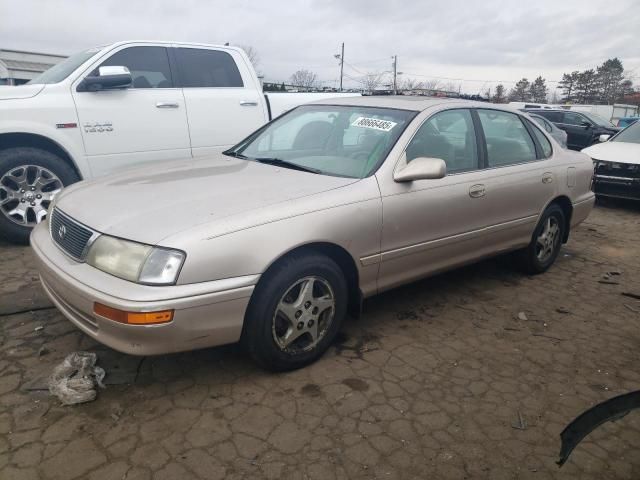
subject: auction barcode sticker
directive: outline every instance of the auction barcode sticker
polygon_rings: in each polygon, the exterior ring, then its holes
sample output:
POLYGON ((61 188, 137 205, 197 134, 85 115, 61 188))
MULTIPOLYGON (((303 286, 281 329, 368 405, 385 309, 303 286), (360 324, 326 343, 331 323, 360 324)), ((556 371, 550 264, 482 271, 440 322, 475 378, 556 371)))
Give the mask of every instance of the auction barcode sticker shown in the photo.
POLYGON ((373 129, 388 132, 398 124, 395 122, 384 120, 366 117, 359 117, 350 125, 356 127, 369 128, 373 129))

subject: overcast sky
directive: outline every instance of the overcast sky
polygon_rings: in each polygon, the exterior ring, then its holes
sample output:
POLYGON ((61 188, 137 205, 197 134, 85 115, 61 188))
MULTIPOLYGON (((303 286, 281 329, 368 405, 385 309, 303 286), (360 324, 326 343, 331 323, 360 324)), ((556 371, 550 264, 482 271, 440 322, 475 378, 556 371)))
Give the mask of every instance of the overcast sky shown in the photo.
MULTIPOLYGON (((286 81, 295 70, 304 68, 314 71, 325 84, 334 86, 339 76, 339 68, 333 54, 339 53, 341 42, 345 41, 345 74, 356 79, 366 73, 391 70, 391 55, 398 55, 398 71, 420 79, 442 78, 443 83, 460 84, 463 91, 476 94, 502 81, 508 89, 520 78, 543 75, 554 88, 564 72, 595 67, 608 58, 618 56, 640 84, 640 49, 637 42, 640 29, 640 10, 637 0, 583 1, 564 0, 500 1, 425 0, 409 1, 379 0, 291 0, 287 1, 207 0, 92 1, 76 0, 0 0, 0 49, 8 48, 67 54, 89 47, 127 39, 154 39, 251 45, 260 55, 259 69, 268 81, 286 81)), ((355 81, 346 79, 346 85, 356 85, 355 81)))

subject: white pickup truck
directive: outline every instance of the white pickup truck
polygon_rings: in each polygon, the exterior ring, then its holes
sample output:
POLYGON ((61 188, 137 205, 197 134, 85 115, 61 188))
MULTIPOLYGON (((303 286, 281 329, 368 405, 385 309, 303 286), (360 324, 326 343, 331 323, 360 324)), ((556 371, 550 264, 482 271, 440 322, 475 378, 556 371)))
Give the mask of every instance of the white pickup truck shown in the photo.
POLYGON ((259 80, 246 54, 239 48, 187 43, 159 42, 119 42, 105 47, 93 48, 71 56, 25 85, 16 87, 0 86, 0 236, 15 242, 26 243, 32 227, 44 219, 50 202, 59 190, 70 183, 107 174, 129 166, 163 160, 201 156, 230 147, 273 118, 298 105, 322 98, 341 96, 335 93, 288 93, 263 94, 259 80))

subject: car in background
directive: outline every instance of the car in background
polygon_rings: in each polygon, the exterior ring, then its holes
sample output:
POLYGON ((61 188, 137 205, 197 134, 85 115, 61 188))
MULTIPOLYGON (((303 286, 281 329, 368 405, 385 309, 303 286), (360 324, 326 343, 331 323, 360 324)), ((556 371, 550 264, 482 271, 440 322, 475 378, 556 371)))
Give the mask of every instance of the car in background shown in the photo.
POLYGON ((567 148, 567 133, 556 126, 544 118, 536 114, 528 114, 532 118, 554 138, 562 147, 567 148))
POLYGON ((65 316, 89 336, 119 351, 140 355, 160 354, 241 341, 256 361, 273 370, 300 368, 320 357, 332 344, 348 311, 359 312, 362 299, 438 272, 514 250, 527 273, 543 273, 553 264, 572 227, 586 219, 596 198, 590 188, 594 168, 588 155, 563 149, 525 114, 485 103, 455 100, 373 96, 335 99, 294 108, 221 154, 164 163, 66 187, 53 201, 50 216, 35 227, 31 238, 44 290, 65 316))
POLYGON ((613 135, 622 130, 618 127, 614 126, 611 122, 596 114, 585 112, 581 112, 559 109, 554 110, 548 109, 530 109, 526 111, 530 114, 534 113, 543 117, 554 124, 559 128, 567 133, 567 148, 575 150, 581 150, 597 142, 601 135, 613 135))
POLYGON ((602 196, 640 200, 640 122, 636 122, 610 139, 602 138, 603 142, 589 147, 581 151, 591 157, 594 162, 594 190, 597 196, 602 196))
POLYGON ((636 122, 640 119, 640 117, 635 116, 633 117, 623 117, 618 120, 617 125, 619 127, 624 128, 636 122))

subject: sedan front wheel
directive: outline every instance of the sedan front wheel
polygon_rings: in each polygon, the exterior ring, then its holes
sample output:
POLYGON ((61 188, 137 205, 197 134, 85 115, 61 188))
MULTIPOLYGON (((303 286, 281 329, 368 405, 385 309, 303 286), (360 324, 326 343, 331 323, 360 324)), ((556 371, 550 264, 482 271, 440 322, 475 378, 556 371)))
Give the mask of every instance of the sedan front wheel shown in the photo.
POLYGON ((347 285, 342 270, 332 259, 314 252, 293 254, 279 262, 264 274, 255 290, 246 313, 242 337, 242 342, 252 357, 265 368, 277 371, 291 370, 302 367, 316 360, 328 349, 337 334, 347 310, 347 285))

